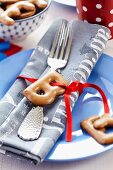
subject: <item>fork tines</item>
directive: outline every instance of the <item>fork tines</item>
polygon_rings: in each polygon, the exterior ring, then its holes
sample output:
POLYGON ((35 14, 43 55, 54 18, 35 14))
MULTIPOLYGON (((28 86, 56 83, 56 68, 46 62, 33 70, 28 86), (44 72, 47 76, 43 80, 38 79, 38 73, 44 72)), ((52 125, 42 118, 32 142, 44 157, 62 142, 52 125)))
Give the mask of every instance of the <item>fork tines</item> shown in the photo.
POLYGON ((72 25, 73 24, 69 23, 62 21, 62 22, 56 33, 52 47, 50 54, 50 56, 48 57, 53 58, 67 60, 70 52, 72 39, 72 25), (65 52, 65 56, 64 54, 65 52))

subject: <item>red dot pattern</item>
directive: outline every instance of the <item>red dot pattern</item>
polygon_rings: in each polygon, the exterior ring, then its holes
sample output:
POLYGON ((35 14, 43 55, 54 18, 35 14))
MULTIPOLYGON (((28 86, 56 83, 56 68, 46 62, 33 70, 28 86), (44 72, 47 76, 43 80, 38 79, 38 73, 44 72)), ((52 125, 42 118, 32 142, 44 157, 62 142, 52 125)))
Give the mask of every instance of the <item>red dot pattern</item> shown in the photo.
POLYGON ((77 11, 79 19, 86 21, 88 21, 90 23, 99 24, 103 25, 107 27, 111 30, 112 35, 113 37, 113 0, 110 0, 108 3, 108 0, 76 0, 77 7, 77 11))

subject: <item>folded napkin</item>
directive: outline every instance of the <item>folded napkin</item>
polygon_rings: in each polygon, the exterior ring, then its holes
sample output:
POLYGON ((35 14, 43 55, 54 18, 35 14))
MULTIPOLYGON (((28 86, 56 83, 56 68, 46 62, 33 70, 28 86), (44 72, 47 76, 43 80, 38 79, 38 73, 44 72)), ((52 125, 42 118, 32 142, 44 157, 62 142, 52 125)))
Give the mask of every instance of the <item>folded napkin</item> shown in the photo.
MULTIPOLYGON (((18 137, 17 133, 20 125, 24 118, 28 113, 34 106, 22 95, 22 91, 30 84, 23 79, 17 79, 13 85, 6 94, 0 101, 0 140, 1 144, 0 147, 1 151, 7 154, 15 154, 27 158, 36 163, 39 163, 43 161, 54 145, 57 140, 65 130, 66 115, 65 111, 65 107, 63 99, 63 96, 58 97, 56 101, 52 104, 48 106, 44 107, 44 122, 42 132, 40 136, 37 140, 31 141, 24 141, 18 137)), ((72 21, 73 33, 73 38, 72 45, 69 62, 66 67, 62 69, 62 74, 67 81, 68 82, 78 80, 82 82, 86 82, 94 66, 98 60, 102 53, 105 47, 107 42, 110 35, 110 31, 106 28, 102 26, 85 23, 81 21, 76 21, 72 21)), ((55 33, 58 27, 62 20, 63 19, 57 19, 48 30, 41 40, 37 45, 30 58, 27 64, 21 74, 27 77, 40 78, 41 75, 47 67, 47 59, 49 52, 51 48, 55 33)), ((72 93, 71 98, 71 107, 73 107, 76 100, 78 96, 77 93, 72 93)), ((63 21, 67 22, 66 20, 63 21)))

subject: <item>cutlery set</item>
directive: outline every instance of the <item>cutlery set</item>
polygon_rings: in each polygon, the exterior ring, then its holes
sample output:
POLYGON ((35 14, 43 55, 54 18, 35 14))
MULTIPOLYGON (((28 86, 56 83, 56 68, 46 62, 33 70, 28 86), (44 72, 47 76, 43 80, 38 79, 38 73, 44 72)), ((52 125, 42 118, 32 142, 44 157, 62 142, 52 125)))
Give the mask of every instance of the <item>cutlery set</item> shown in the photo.
POLYGON ((33 104, 37 106, 28 113, 21 125, 18 131, 18 136, 24 140, 33 140, 38 139, 39 136, 41 132, 41 130, 43 126, 43 117, 44 119, 43 110, 43 106, 53 103, 57 96, 64 94, 65 90, 64 88, 57 86, 51 86, 52 81, 53 82, 58 82, 62 83, 67 84, 61 73, 58 72, 62 71, 60 69, 64 68, 67 64, 69 59, 69 55, 71 50, 72 38, 72 24, 68 23, 62 21, 61 25, 56 33, 53 43, 50 53, 50 54, 47 60, 47 63, 50 68, 47 72, 45 71, 39 80, 27 87, 23 92, 24 96, 28 98, 33 104))
MULTIPOLYGON (((23 91, 24 96, 32 103, 36 106, 35 108, 31 109, 31 110, 27 115, 20 126, 18 131, 18 135, 21 139, 26 141, 38 139, 41 133, 43 126, 44 115, 43 112, 43 107, 53 103, 55 100, 59 95, 63 95, 65 92, 65 88, 64 88, 60 86, 52 86, 52 83, 61 82, 59 83, 66 85, 67 87, 67 83, 66 81, 61 74, 61 69, 65 67, 66 67, 67 64, 69 59, 71 49, 72 39, 72 24, 68 23, 62 22, 56 34, 53 43, 50 53, 49 57, 47 59, 47 64, 49 67, 49 71, 48 69, 44 71, 44 72, 39 79, 29 86, 23 91)), ((69 130, 70 126, 68 126, 69 130)))

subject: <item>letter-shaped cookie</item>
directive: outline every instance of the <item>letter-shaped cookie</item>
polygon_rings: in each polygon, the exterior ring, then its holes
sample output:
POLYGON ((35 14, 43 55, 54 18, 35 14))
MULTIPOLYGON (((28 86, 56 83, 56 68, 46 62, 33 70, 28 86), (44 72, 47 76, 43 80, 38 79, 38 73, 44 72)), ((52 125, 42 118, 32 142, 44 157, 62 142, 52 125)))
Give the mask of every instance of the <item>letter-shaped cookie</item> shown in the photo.
POLYGON ((54 82, 59 82, 65 84, 66 84, 66 82, 62 76, 60 75, 62 74, 60 74, 55 71, 52 71, 50 72, 32 84, 26 88, 23 92, 24 96, 26 96, 33 104, 37 105, 42 106, 50 104, 54 101, 57 96, 63 94, 65 91, 65 89, 61 87, 57 86, 52 86, 51 83, 54 82), (39 94, 42 93, 44 94, 39 94))
POLYGON ((113 118, 108 115, 109 114, 105 114, 100 117, 101 116, 93 116, 89 118, 82 121, 81 123, 81 127, 89 133, 98 143, 103 144, 112 144, 113 142, 113 132, 111 133, 105 133, 106 129, 106 127, 113 127, 113 118))
POLYGON ((0 22, 6 25, 10 25, 9 26, 14 24, 15 22, 13 18, 16 18, 17 16, 18 20, 20 18, 26 18, 31 16, 34 15, 34 14, 36 10, 35 5, 29 2, 25 1, 19 1, 21 2, 17 2, 7 8, 6 11, 2 12, 0 16, 0 22), (21 11, 23 10, 24 12, 21 11))

